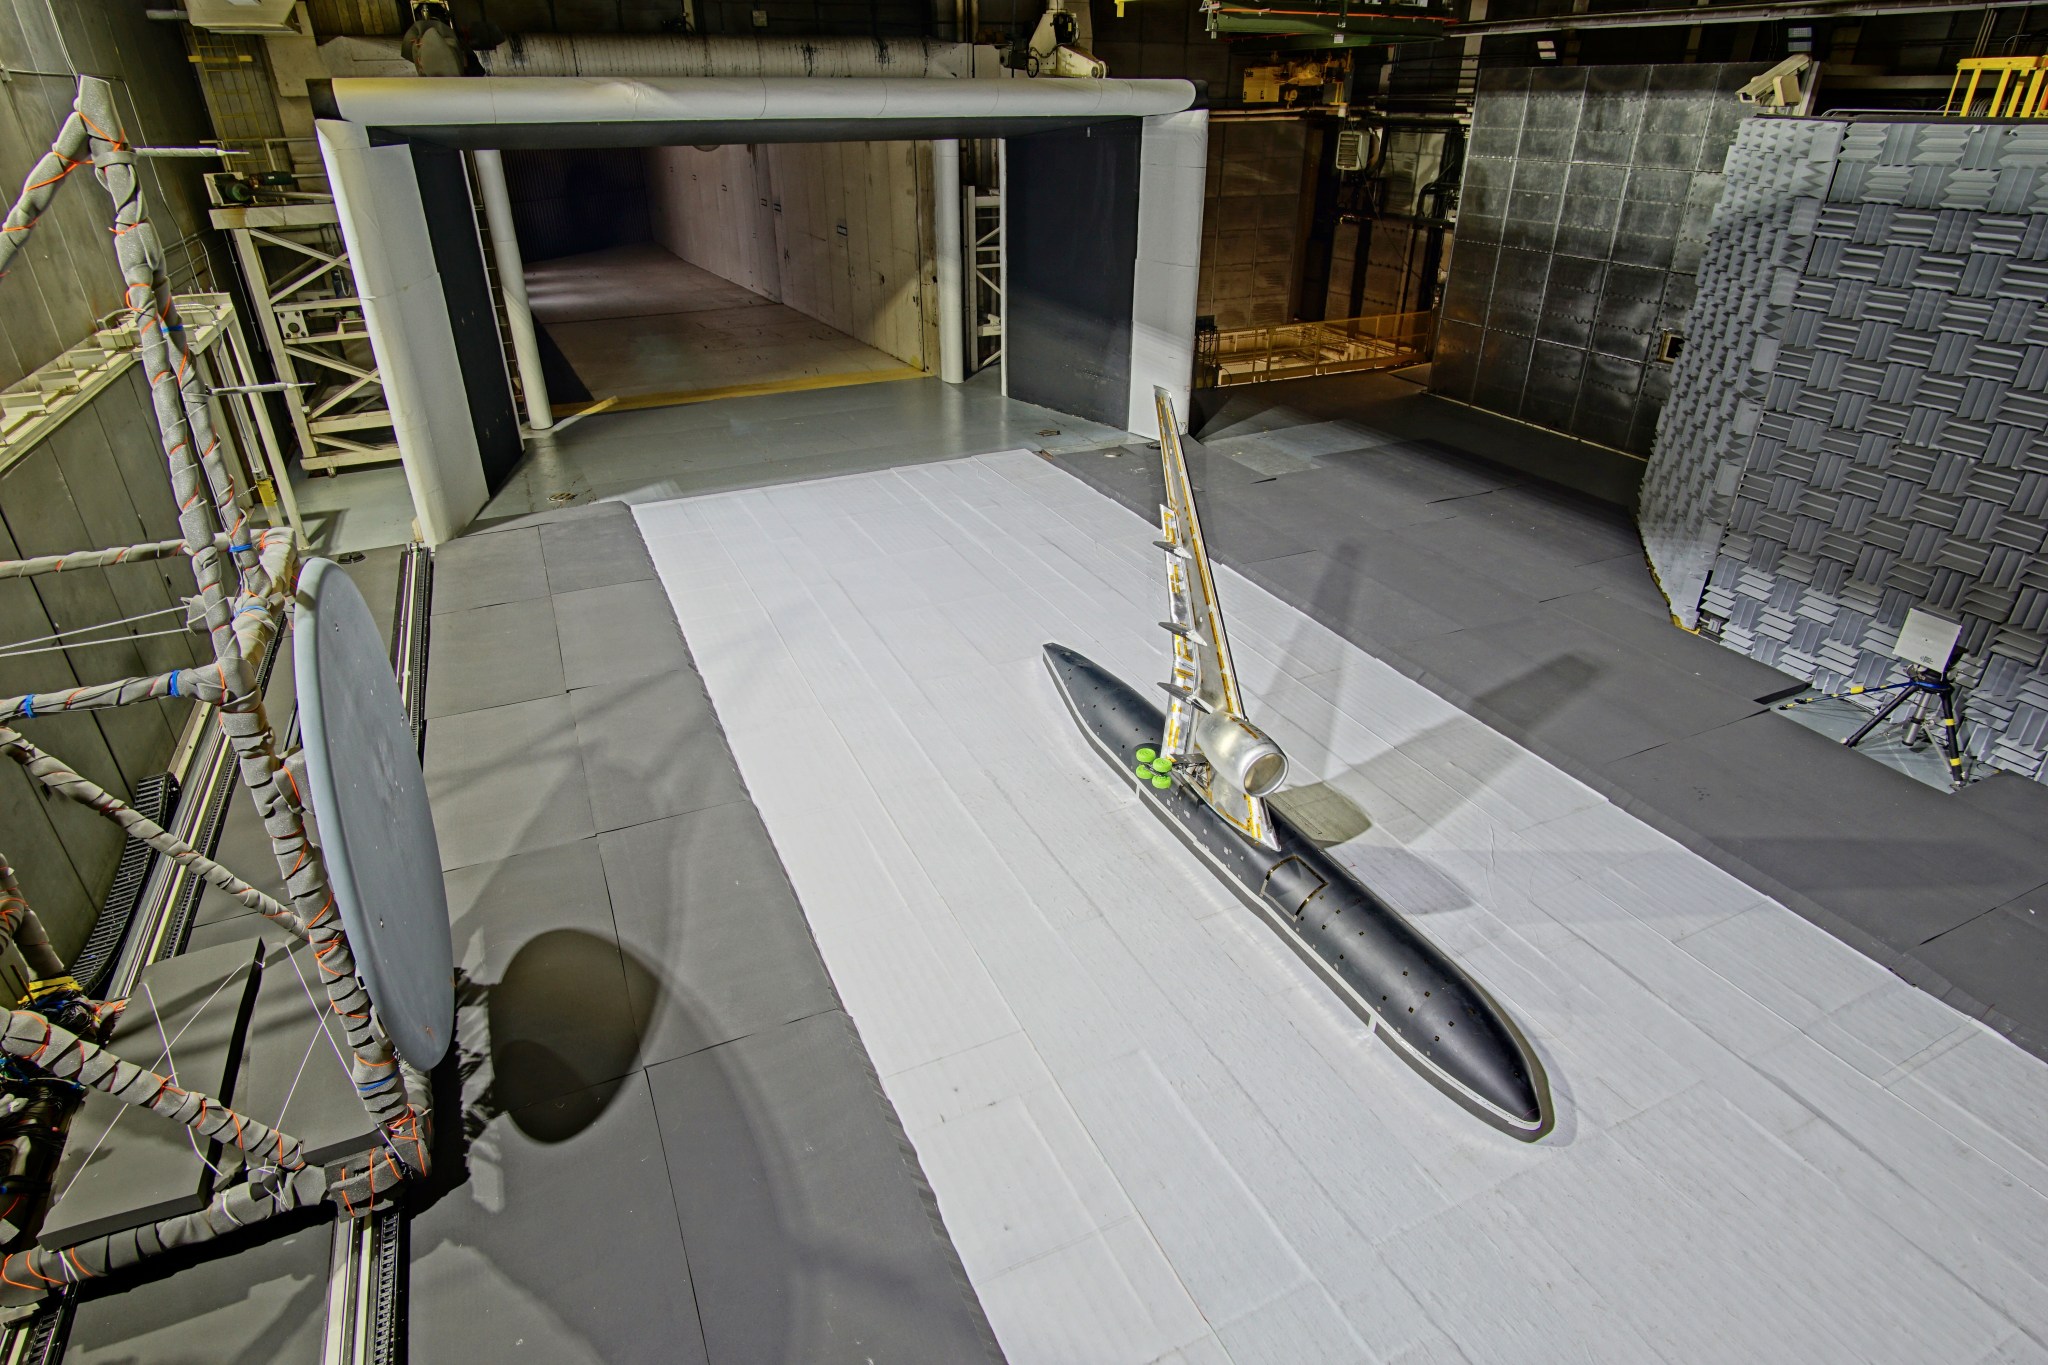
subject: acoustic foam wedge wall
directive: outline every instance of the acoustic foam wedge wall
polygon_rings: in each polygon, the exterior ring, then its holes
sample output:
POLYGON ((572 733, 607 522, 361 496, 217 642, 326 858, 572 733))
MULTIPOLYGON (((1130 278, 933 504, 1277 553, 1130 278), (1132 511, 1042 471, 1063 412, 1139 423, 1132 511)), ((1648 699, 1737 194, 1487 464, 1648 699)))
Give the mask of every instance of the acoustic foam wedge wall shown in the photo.
POLYGON ((1968 689, 1968 747, 1994 766, 2041 780, 2048 747, 2048 395, 2048 128, 1951 122, 1849 122, 1760 119, 1744 125, 1728 160, 1728 191, 1714 217, 1689 333, 1645 481, 1641 517, 1646 543, 1676 614, 1756 658, 1827 689, 1901 677, 1890 652, 1907 609, 1922 605, 1964 623, 1957 677, 1968 689))

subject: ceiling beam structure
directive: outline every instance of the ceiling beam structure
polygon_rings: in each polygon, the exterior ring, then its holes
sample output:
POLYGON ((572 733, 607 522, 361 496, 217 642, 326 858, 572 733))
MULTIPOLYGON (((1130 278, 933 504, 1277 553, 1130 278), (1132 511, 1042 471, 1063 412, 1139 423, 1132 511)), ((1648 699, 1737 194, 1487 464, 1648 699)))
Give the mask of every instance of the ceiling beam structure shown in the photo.
POLYGON ((1713 24, 1760 23, 1871 17, 1889 15, 2033 7, 2039 0, 1738 0, 1734 2, 1620 11, 1572 13, 1514 19, 1458 23, 1447 28, 1445 36, 1488 36, 1649 27, 1690 27, 1713 24))

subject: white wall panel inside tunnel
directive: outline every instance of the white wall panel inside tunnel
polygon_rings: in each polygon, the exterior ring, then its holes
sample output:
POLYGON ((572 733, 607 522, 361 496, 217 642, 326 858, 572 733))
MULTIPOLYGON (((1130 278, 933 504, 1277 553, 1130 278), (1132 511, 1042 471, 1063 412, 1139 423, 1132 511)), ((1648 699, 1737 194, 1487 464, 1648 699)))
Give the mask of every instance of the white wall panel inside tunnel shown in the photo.
POLYGON ((843 142, 653 148, 646 154, 655 239, 682 259, 805 314, 920 369, 936 364, 936 292, 933 282, 929 143, 918 142, 843 142))

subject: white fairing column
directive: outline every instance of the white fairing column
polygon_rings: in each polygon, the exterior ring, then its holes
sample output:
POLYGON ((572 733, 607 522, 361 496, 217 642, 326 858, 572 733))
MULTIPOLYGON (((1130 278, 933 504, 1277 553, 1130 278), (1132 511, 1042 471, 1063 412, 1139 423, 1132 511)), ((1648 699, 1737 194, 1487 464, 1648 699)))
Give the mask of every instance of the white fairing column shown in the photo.
POLYGON ((936 139, 932 142, 934 231, 933 235, 939 315, 939 376, 945 383, 960 384, 966 379, 964 269, 962 238, 962 201, 959 170, 959 142, 955 139, 936 139))
POLYGON ((387 397, 422 540, 433 546, 457 536, 484 507, 488 493, 442 286, 429 235, 410 149, 405 145, 371 146, 361 124, 319 119, 316 128, 377 363, 387 397))
POLYGON ((1007 398, 1011 395, 1009 376, 1009 254, 1008 227, 1010 208, 1009 195, 1010 179, 1007 138, 996 141, 998 194, 997 233, 997 287, 999 311, 998 372, 1001 393, 1007 398))
POLYGON ((472 154, 483 199, 498 276, 530 427, 534 431, 548 430, 554 423, 532 319, 501 153, 496 150, 478 150, 472 154))
POLYGON ((1159 436, 1154 386, 1167 390, 1175 413, 1186 414, 1195 359, 1194 346, 1206 171, 1208 117, 1205 110, 1144 118, 1140 151, 1136 268, 1134 273, 1128 430, 1151 438, 1159 436))

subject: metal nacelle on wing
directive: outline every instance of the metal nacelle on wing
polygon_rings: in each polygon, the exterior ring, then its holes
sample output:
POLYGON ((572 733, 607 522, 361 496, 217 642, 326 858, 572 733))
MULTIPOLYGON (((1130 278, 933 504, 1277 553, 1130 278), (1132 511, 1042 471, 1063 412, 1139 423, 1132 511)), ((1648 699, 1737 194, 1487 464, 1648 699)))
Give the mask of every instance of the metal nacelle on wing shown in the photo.
POLYGON ((1198 715, 1194 724, 1194 745, 1221 781, 1251 797, 1265 797, 1279 788, 1287 775, 1288 759, 1272 739, 1245 719, 1219 712, 1198 715))

